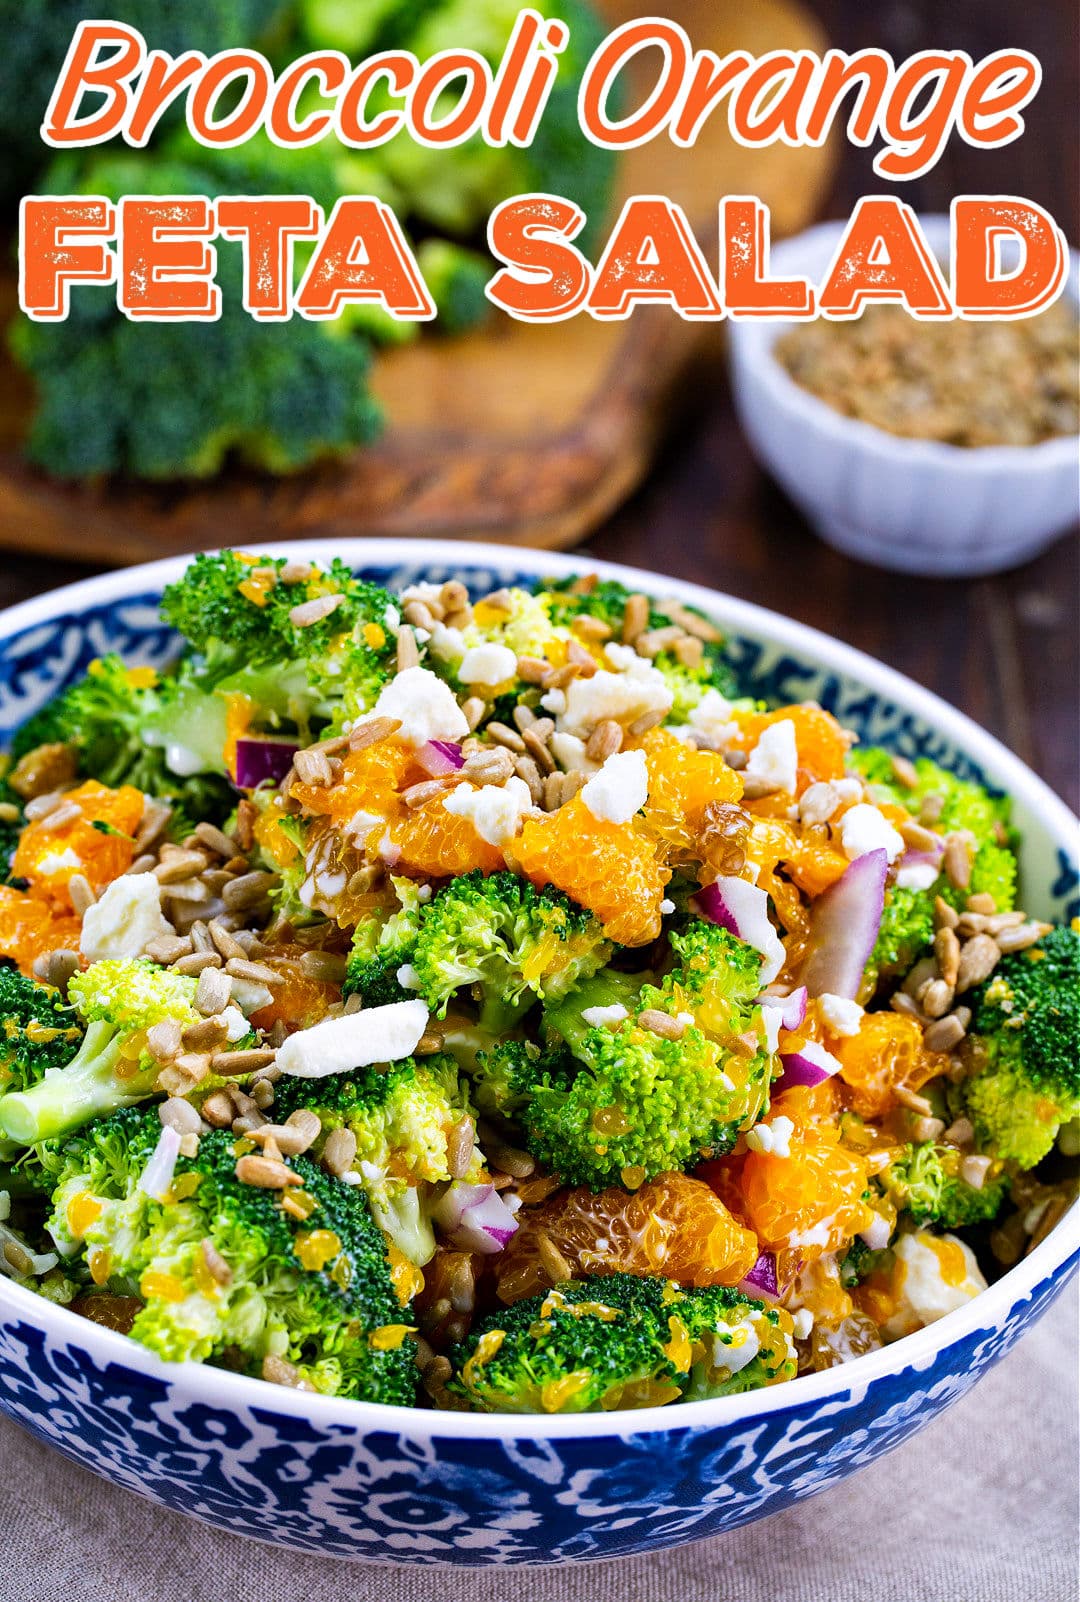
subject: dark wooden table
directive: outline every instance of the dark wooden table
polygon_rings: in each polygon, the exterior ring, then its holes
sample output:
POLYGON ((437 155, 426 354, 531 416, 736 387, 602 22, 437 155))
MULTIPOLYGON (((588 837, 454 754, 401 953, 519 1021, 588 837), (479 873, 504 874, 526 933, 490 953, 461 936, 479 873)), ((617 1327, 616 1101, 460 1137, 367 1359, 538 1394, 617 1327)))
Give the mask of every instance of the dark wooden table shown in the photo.
MULTIPOLYGON (((972 582, 920 579, 880 572, 829 551, 753 462, 736 423, 720 366, 704 364, 696 376, 695 408, 642 491, 590 541, 584 550, 701 582, 792 615, 878 656, 954 703, 1002 739, 1075 807, 1080 800, 1077 748, 1079 545, 1070 537, 1021 570, 972 582)), ((901 191, 920 209, 945 210, 953 193, 1020 193, 1047 206, 1074 242, 1079 237, 1076 121, 1079 96, 1075 8, 1066 0, 1015 8, 1001 0, 953 0, 947 9, 930 0, 865 5, 864 0, 814 0, 833 42, 848 50, 876 42, 899 57, 929 45, 966 49, 974 58, 1007 45, 1032 49, 1044 64, 1044 84, 1027 117, 1027 135, 999 152, 975 152, 954 138, 935 172, 901 191)), ((87 575, 87 567, 0 556, 0 606, 87 575)), ((829 207, 843 217, 860 194, 882 190, 865 152, 848 150, 829 207)))

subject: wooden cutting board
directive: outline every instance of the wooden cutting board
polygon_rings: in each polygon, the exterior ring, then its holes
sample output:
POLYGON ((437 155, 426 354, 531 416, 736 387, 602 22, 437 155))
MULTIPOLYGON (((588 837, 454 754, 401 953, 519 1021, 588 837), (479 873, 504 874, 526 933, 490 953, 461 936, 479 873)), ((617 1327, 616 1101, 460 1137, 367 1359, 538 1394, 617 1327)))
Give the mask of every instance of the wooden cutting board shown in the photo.
MULTIPOLYGON (((114 484, 72 487, 55 483, 26 465, 18 449, 31 399, 25 378, 0 355, 0 546, 106 564, 125 564, 214 545, 290 537, 348 535, 472 537, 557 549, 580 541, 639 484, 672 421, 710 378, 706 369, 688 367, 701 348, 716 350, 722 338, 716 325, 687 325, 668 308, 641 308, 625 323, 599 324, 584 316, 546 328, 495 316, 480 330, 454 340, 426 338, 379 356, 372 386, 388 417, 381 440, 344 461, 285 481, 236 472, 192 488, 114 484)), ((718 116, 692 151, 680 151, 665 138, 625 154, 619 168, 620 194, 664 193, 683 204, 712 262, 716 257, 718 200, 726 192, 758 194, 771 206, 775 236, 796 231, 813 219, 833 168, 831 151, 772 148, 751 152, 736 145, 718 116)), ((694 43, 718 51, 823 48, 817 23, 793 0, 679 0, 663 13, 684 23, 694 43)), ((656 10, 638 0, 609 0, 602 7, 612 24, 656 10)))

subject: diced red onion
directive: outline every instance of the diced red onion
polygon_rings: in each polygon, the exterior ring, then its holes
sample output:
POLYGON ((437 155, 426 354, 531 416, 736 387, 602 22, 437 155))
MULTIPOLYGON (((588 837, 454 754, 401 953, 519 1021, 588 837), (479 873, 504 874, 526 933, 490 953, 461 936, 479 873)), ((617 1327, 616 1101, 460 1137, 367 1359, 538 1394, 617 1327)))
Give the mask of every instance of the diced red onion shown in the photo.
POLYGON ((171 1186, 181 1143, 180 1132, 169 1126, 163 1126, 155 1148, 140 1177, 138 1184, 140 1189, 155 1200, 164 1201, 171 1186))
POLYGON ((827 993, 851 1000, 856 999, 866 965, 876 942, 883 910, 889 856, 883 847, 856 857, 840 878, 812 903, 810 942, 799 976, 812 997, 827 993))
POLYGON ((429 740, 415 751, 416 762, 433 778, 444 777, 459 770, 463 765, 464 759, 459 745, 455 742, 438 740, 429 740))
POLYGON ((743 1279, 739 1282, 738 1289, 745 1295, 775 1301, 779 1299, 781 1292, 778 1276, 776 1255, 769 1251, 762 1251, 754 1264, 743 1279))
POLYGON ((702 916, 722 927, 760 952, 764 959, 761 974, 761 984, 769 984, 782 969, 785 958, 785 950, 768 916, 768 898, 765 891, 743 879, 732 877, 721 877, 698 892, 695 899, 702 916))
POLYGON ((907 850, 899 860, 898 867, 929 866, 940 867, 944 852, 944 844, 942 841, 936 848, 924 850, 907 850))
POLYGON ((838 1059, 817 1042, 810 1041, 801 1046, 797 1052, 781 1053, 780 1059, 784 1069, 781 1078, 771 1086, 772 1094, 796 1087, 814 1087, 837 1073, 841 1065, 838 1059))
POLYGON ((513 1215, 492 1184, 475 1185, 456 1179, 432 1209, 432 1216, 451 1244, 460 1249, 491 1255, 501 1251, 519 1228, 513 1215))
POLYGON ((300 748, 297 743, 278 739, 249 737, 237 739, 236 750, 236 787, 251 791, 264 782, 280 783, 292 765, 293 757, 300 748))
POLYGON ((806 986, 801 986, 784 996, 763 995, 759 997, 760 1004, 777 1010, 780 1014, 780 1026, 787 1031, 795 1030, 804 1022, 807 1008, 808 994, 806 986))

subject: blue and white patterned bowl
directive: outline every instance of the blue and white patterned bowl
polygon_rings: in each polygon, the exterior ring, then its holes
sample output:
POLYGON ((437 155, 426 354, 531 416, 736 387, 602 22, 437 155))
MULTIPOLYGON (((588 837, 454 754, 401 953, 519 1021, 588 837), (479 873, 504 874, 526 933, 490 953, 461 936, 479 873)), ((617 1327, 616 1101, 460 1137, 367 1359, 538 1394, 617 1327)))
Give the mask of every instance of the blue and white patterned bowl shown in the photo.
MULTIPOLYGON (((167 1366, 136 1345, 0 1278, 0 1409, 67 1456, 148 1498, 231 1531, 311 1552, 391 1563, 511 1565, 605 1558, 646 1551, 726 1531, 813 1495, 899 1444, 964 1394, 1045 1310, 1076 1269, 1078 1233, 1076 1207, 1035 1251, 973 1302, 913 1337, 842 1367, 761 1392, 666 1409, 554 1419, 462 1415, 335 1401, 195 1365, 167 1366)), ((686 584, 589 561, 607 575, 704 607, 727 632, 731 659, 746 691, 785 701, 816 698, 864 737, 910 756, 924 754, 1011 793, 1024 836, 1023 869, 1026 905, 1056 919, 1078 913, 1075 819, 1022 764, 960 714, 882 665, 779 616, 686 584)), ((164 663, 176 645, 156 619, 156 597, 185 564, 178 559, 95 579, 17 607, 0 618, 0 740, 103 651, 118 650, 132 662, 164 663)), ((335 553, 392 587, 420 576, 463 579, 477 594, 499 584, 574 571, 573 558, 445 543, 343 542, 274 549, 322 560, 335 553)))

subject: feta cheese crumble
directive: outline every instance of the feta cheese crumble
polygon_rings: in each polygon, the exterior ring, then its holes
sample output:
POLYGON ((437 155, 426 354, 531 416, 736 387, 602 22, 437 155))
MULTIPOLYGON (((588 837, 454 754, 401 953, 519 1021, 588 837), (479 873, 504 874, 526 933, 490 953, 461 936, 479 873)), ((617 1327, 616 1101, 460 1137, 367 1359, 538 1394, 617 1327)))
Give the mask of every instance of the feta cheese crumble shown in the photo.
POLYGON ((320 1078, 381 1062, 393 1062, 411 1055, 425 1032, 429 1016, 427 1004, 417 999, 373 1008, 327 1020, 289 1036, 277 1050, 277 1064, 284 1075, 304 1078, 320 1078))
POLYGON ((939 868, 931 863, 916 863, 906 866, 901 866, 897 872, 896 883, 898 888, 921 891, 929 888, 939 876, 939 868))
POLYGON ((433 739, 462 740, 469 732, 468 724, 450 688, 430 670, 417 666, 398 673, 382 690, 373 709, 372 716, 397 719, 401 722, 400 738, 417 747, 433 739))
POLYGON ((517 659, 514 652, 506 646, 495 643, 485 643, 467 650, 458 669, 458 676, 462 683, 493 687, 498 686, 514 678, 517 670, 517 659))
POLYGON ((712 750, 723 751, 739 733, 738 725, 732 721, 732 704, 714 688, 710 688, 705 693, 699 703, 688 714, 688 726, 712 750))
POLYGON ((98 900, 84 914, 80 939, 80 953, 91 963, 106 959, 139 957, 153 940, 176 933, 161 911, 161 887, 152 873, 123 876, 113 881, 98 900))
POLYGON ((581 1016, 584 1022, 593 1028, 613 1027, 623 1022, 628 1016, 628 1012, 625 1006, 617 1003, 609 1006, 595 1006, 583 1009, 581 1016))
POLYGON ((900 1304, 884 1326, 885 1334, 894 1339, 932 1323, 964 1304, 987 1287, 972 1250, 954 1235, 935 1236, 927 1230, 900 1235, 893 1248, 900 1269, 899 1280, 900 1304))
POLYGON ((829 1032, 836 1036, 849 1038, 858 1034, 865 1011, 857 1002, 825 991, 818 998, 818 1007, 821 1018, 829 1032))
POLYGON ((765 728, 749 756, 744 775, 770 791, 791 794, 795 792, 798 766, 795 727, 792 720, 784 719, 765 728))
POLYGON ((627 823, 645 804, 648 794, 648 777, 645 753, 641 750, 617 753, 608 757, 599 771, 585 784, 580 793, 585 805, 596 820, 620 824, 627 823))
POLYGON ((840 823, 841 846, 850 861, 875 850, 885 848, 890 864, 905 851, 905 843, 902 837, 891 825, 878 808, 868 803, 858 803, 844 814, 840 823))
POLYGON ((502 786, 491 784, 476 788, 466 783, 458 784, 444 802, 445 811, 468 819, 480 837, 488 844, 500 848, 520 833, 524 816, 533 809, 531 793, 523 780, 515 775, 502 786))
MULTIPOLYGON (((631 651, 632 663, 622 672, 599 671, 590 678, 577 678, 565 689, 566 709, 557 715, 557 725, 560 731, 586 736, 600 721, 611 720, 627 725, 646 715, 667 714, 673 705, 674 695, 661 674, 645 659, 631 651)), ((606 651, 610 659, 613 649, 630 649, 607 646, 606 651)))
POLYGON ((780 1115, 767 1122, 758 1123, 745 1134, 746 1145, 750 1151, 787 1158, 791 1155, 789 1142, 795 1127, 793 1121, 785 1116, 780 1115))

